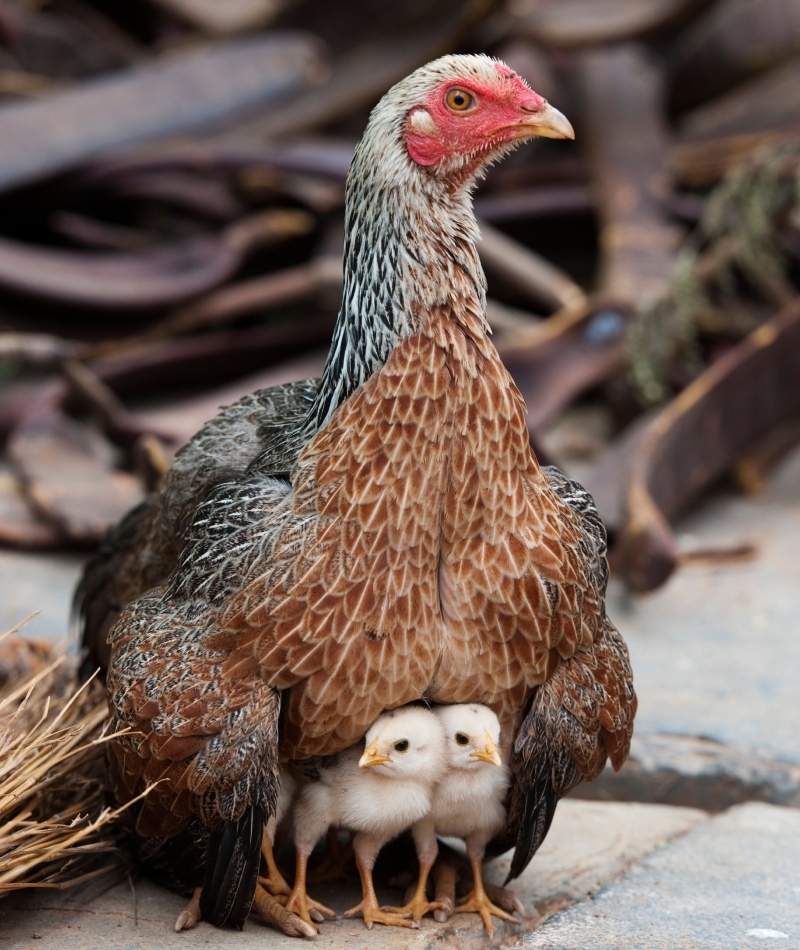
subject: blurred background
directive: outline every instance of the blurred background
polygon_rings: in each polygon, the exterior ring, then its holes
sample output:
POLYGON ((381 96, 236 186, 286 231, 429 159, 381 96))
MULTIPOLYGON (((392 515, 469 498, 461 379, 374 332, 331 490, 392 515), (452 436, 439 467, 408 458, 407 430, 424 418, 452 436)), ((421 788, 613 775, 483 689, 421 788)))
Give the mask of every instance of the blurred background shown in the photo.
MULTIPOLYGON (((26 630, 33 639, 53 642, 66 634, 69 597, 83 559, 97 547, 107 529, 162 479, 175 452, 207 418, 248 391, 321 372, 340 294, 344 183, 351 155, 373 106, 390 85, 441 53, 483 51, 503 59, 574 123, 576 142, 541 140, 525 146, 490 172, 475 194, 496 345, 528 402, 531 441, 538 455, 588 485, 609 528, 613 577, 610 609, 631 646, 641 706, 632 763, 579 794, 721 808, 748 798, 800 804, 800 452, 800 0, 338 0, 0 0, 0 625, 6 630, 39 608, 26 630)), ((8 682, 27 659, 5 643, 0 676, 8 682)))

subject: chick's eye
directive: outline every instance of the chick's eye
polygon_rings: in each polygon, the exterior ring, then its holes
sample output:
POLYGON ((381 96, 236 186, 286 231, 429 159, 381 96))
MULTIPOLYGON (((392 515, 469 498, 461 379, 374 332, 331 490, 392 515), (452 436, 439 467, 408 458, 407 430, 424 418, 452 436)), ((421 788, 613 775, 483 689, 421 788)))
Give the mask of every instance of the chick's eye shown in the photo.
POLYGON ((475 104, 475 100, 474 96, 465 90, 460 88, 452 88, 447 93, 445 99, 445 103, 452 111, 459 112, 465 112, 472 108, 475 104))
POLYGON ((469 737, 465 734, 460 732, 455 734, 455 740, 457 744, 461 746, 465 746, 469 744, 469 737))
POLYGON ((399 740, 394 745, 394 749, 396 752, 401 754, 407 752, 410 746, 409 740, 399 740))

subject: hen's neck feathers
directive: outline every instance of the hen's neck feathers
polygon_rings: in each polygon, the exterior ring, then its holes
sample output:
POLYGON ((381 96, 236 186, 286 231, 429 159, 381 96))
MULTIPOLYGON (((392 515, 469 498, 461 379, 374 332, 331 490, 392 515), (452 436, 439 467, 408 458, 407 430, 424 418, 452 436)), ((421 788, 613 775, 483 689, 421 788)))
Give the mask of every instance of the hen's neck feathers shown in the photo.
POLYGON ((348 177, 346 197, 343 296, 325 369, 305 426, 309 436, 328 422, 337 407, 385 363, 398 341, 418 332, 431 312, 454 304, 469 313, 469 332, 482 334, 490 332, 485 316, 486 285, 476 246, 479 234, 471 203, 472 177, 453 188, 449 182, 416 165, 409 155, 403 137, 408 104, 401 82, 376 107, 354 157, 348 177))

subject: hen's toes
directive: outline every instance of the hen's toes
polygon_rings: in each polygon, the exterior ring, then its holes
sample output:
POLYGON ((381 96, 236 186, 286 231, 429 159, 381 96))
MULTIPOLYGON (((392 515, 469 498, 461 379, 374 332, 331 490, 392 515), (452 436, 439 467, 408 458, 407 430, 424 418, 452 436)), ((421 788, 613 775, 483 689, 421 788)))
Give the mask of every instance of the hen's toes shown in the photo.
POLYGON ((200 908, 200 900, 201 888, 196 888, 190 901, 184 909, 179 914, 176 920, 174 928, 176 932, 192 929, 202 918, 202 914, 200 908))
POLYGON ((524 917, 526 913, 524 907, 514 892, 507 888, 484 881, 484 888, 487 896, 491 902, 497 905, 510 913, 524 917))
POLYGON ((317 928, 312 924, 305 921, 297 914, 283 907, 276 898, 269 894, 261 887, 257 887, 253 906, 257 913, 266 921, 281 930, 284 934, 294 937, 311 937, 317 934, 317 928))

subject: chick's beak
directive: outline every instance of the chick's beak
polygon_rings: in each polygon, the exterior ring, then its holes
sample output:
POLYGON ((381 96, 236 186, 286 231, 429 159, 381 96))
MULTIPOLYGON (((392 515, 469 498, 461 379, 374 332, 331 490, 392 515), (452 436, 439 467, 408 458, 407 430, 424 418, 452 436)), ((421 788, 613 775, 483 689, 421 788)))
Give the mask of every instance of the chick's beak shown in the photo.
POLYGON ((503 765, 497 747, 487 732, 486 737, 486 745, 484 750, 472 752, 470 757, 498 766, 503 765))
POLYGON ((391 761, 388 756, 380 755, 377 750, 377 744, 373 743, 370 747, 366 749, 359 760, 359 767, 368 767, 383 764, 391 761))
POLYGON ((575 135, 572 125, 563 114, 548 103, 545 103, 543 107, 529 113, 527 109, 523 108, 529 116, 519 124, 535 136, 557 139, 574 139, 575 135))

